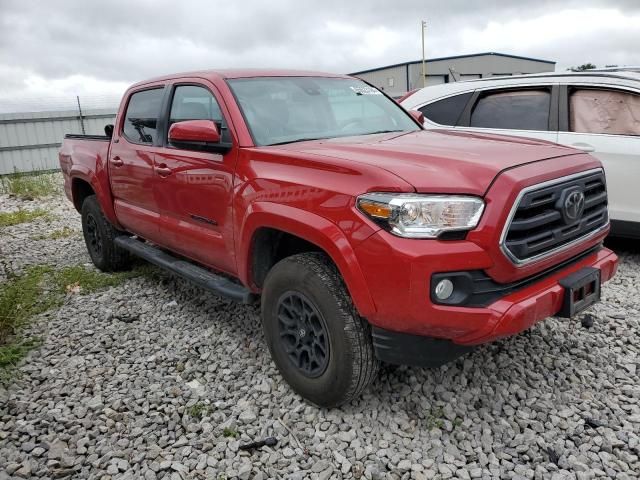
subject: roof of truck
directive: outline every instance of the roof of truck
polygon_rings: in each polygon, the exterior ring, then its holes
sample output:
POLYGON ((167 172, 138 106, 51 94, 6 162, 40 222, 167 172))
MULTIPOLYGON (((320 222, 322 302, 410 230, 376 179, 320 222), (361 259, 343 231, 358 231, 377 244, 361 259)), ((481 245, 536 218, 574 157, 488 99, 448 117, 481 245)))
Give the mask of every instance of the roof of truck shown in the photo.
POLYGON ((157 77, 139 82, 133 85, 133 87, 155 82, 189 77, 235 79, 240 78, 271 77, 321 77, 348 78, 347 75, 324 72, 287 69, 259 69, 250 68, 246 69, 216 69, 177 73, 157 77))

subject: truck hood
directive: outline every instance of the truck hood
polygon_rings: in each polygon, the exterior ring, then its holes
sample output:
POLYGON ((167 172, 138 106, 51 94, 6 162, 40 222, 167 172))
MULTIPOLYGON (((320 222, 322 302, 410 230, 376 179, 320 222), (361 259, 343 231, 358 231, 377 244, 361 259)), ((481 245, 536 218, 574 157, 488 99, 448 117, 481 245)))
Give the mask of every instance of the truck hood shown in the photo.
POLYGON ((498 173, 510 168, 556 157, 582 153, 576 150, 540 140, 448 130, 431 130, 399 134, 380 134, 309 141, 278 146, 282 150, 336 158, 377 166, 394 174, 413 186, 417 192, 434 193, 462 193, 483 196, 498 173))

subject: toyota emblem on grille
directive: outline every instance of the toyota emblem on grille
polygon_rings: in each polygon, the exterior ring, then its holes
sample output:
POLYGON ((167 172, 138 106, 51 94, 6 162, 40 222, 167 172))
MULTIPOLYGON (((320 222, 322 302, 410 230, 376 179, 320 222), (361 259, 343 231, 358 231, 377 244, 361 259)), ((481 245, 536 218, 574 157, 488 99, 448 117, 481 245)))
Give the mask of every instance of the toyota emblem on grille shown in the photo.
POLYGON ((566 198, 564 204, 564 212, 567 219, 571 221, 575 221, 581 217, 584 210, 585 202, 585 197, 583 191, 572 191, 566 198))

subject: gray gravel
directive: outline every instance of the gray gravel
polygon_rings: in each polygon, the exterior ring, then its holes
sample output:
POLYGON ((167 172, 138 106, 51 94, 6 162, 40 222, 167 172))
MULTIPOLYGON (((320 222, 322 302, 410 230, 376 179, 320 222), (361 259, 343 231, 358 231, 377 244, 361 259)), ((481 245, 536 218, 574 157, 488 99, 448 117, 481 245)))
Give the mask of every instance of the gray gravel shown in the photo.
MULTIPOLYGON (((253 478, 327 479, 332 478, 402 479, 449 478, 549 478, 554 479, 637 478, 640 471, 640 387, 638 383, 640 253, 622 250, 619 275, 603 288, 603 301, 594 310, 595 324, 588 330, 577 320, 550 319, 517 337, 485 346, 452 364, 435 370, 405 368, 387 369, 362 398, 340 409, 324 410, 309 406, 290 390, 277 373, 263 341, 257 309, 226 302, 169 276, 133 278, 120 286, 90 295, 70 295, 60 310, 44 314, 31 329, 46 338, 42 347, 32 353, 20 368, 21 376, 6 390, 0 389, 0 479, 13 477, 146 479, 253 478), (279 444, 249 453, 239 450, 239 445, 269 436, 277 437, 279 444)), ((5 259, 18 271, 31 264, 75 265, 89 262, 80 234, 61 240, 31 240, 33 236, 66 226, 80 231, 79 216, 64 198, 26 203, 0 195, 0 209, 43 207, 55 210, 56 218, 0 229, 0 248, 5 259)))

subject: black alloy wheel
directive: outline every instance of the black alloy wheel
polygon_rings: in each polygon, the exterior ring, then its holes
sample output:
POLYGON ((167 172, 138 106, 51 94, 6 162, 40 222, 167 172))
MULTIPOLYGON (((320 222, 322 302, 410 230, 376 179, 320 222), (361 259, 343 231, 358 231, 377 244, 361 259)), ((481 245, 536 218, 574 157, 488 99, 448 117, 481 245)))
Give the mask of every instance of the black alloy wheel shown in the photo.
POLYGON ((86 232, 87 246, 90 251, 91 256, 102 257, 102 249, 103 251, 102 240, 98 228, 97 222, 92 214, 88 214, 86 218, 86 232))
POLYGON ((294 291, 288 291, 281 296, 278 303, 278 325, 279 335, 289 359, 295 367, 306 376, 310 378, 315 378, 323 374, 327 367, 330 353, 329 349, 328 332, 325 320, 314 304, 302 293, 294 291))

